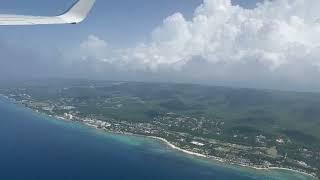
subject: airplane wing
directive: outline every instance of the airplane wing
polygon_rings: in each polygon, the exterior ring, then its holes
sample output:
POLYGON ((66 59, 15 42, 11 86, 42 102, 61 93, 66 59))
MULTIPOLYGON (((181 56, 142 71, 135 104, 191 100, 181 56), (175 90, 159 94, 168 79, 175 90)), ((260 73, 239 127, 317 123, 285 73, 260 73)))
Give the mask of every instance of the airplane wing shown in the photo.
POLYGON ((55 16, 36 16, 14 15, 10 15, 0 14, 0 26, 3 25, 34 25, 55 24, 76 24, 81 22, 85 19, 92 8, 95 2, 95 0, 77 0, 71 8, 61 15, 55 16))

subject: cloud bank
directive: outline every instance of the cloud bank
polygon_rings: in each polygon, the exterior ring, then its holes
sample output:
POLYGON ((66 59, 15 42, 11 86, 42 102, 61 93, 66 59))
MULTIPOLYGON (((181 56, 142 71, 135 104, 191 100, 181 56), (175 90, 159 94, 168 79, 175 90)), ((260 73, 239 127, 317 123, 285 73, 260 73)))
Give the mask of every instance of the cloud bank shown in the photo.
POLYGON ((320 0, 283 0, 265 1, 253 9, 246 9, 240 6, 232 5, 231 0, 205 0, 195 11, 192 19, 187 19, 178 12, 166 18, 161 25, 150 34, 150 41, 140 43, 135 47, 123 49, 115 49, 106 42, 95 35, 91 35, 75 51, 80 52, 81 56, 67 57, 75 61, 71 61, 81 66, 90 67, 93 71, 97 72, 102 76, 127 78, 135 80, 147 80, 174 81, 250 87, 297 89, 320 89, 317 81, 320 76, 320 0))

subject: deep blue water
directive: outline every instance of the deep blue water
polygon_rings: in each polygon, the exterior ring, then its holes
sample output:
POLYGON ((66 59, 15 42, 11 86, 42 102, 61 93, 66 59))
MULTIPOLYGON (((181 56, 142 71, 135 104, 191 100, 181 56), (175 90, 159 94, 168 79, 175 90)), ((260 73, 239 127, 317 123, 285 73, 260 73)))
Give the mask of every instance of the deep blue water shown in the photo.
POLYGON ((152 139, 139 137, 115 135, 106 133, 75 123, 70 123, 52 119, 46 117, 35 113, 29 110, 10 103, 0 98, 0 180, 213 180, 217 179, 226 180, 235 179, 240 180, 263 179, 306 179, 306 177, 289 172, 271 171, 259 171, 234 167, 230 167, 189 156, 171 149, 164 144, 152 139))

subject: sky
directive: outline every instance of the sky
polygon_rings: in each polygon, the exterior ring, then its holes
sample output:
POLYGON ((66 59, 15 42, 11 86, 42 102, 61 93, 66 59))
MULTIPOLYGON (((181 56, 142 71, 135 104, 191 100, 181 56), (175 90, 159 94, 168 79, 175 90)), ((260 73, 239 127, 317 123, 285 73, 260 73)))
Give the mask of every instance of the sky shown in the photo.
MULTIPOLYGON (((294 90, 301 91, 320 91, 320 84, 316 82, 320 76, 320 14, 318 10, 320 6, 319 0, 220 0, 104 0, 97 0, 96 5, 85 22, 75 25, 22 26, 0 27, 0 80, 43 78, 52 77, 139 81, 177 82, 242 87, 294 90)), ((1 4, 0 13, 6 13, 40 15, 53 15, 62 13, 72 4, 74 0, 30 0, 26 1, 18 0, 4 0, 1 4)))

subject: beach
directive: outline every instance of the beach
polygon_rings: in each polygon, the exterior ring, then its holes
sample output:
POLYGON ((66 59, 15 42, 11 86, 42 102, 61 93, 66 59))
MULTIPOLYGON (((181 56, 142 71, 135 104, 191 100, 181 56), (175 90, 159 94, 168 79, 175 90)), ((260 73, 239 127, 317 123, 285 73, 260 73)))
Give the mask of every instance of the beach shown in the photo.
MULTIPOLYGON (((88 123, 84 123, 83 122, 79 123, 82 124, 88 127, 91 127, 108 133, 123 134, 129 136, 138 136, 150 138, 160 141, 166 144, 168 147, 183 153, 200 158, 219 162, 224 164, 227 165, 229 164, 257 170, 263 170, 261 171, 267 170, 265 171, 272 170, 280 170, 289 171, 301 174, 312 177, 316 177, 312 174, 310 174, 296 170, 287 168, 277 167, 273 167, 263 168, 245 165, 233 163, 228 162, 227 160, 222 158, 211 156, 206 156, 206 155, 190 151, 178 147, 164 138, 153 136, 147 136, 136 134, 121 132, 113 132, 109 131, 106 129, 102 129, 97 126, 88 123)), ((55 119, 59 121, 74 122, 74 121, 68 119, 60 116, 49 116, 46 114, 32 110, 33 109, 27 108, 38 114, 40 113, 41 114, 55 119)))
MULTIPOLYGON (((221 163, 227 163, 227 161, 222 158, 212 156, 208 156, 198 153, 197 153, 190 151, 182 149, 176 146, 165 139, 163 138, 152 136, 146 136, 157 140, 159 140, 165 143, 171 148, 187 154, 198 157, 202 158, 206 158, 212 160, 217 161, 221 163)), ((257 170, 278 170, 291 171, 297 173, 303 174, 311 177, 316 178, 316 176, 312 174, 310 174, 296 170, 287 168, 275 167, 262 168, 251 166, 239 164, 231 163, 231 164, 240 166, 257 170)))

